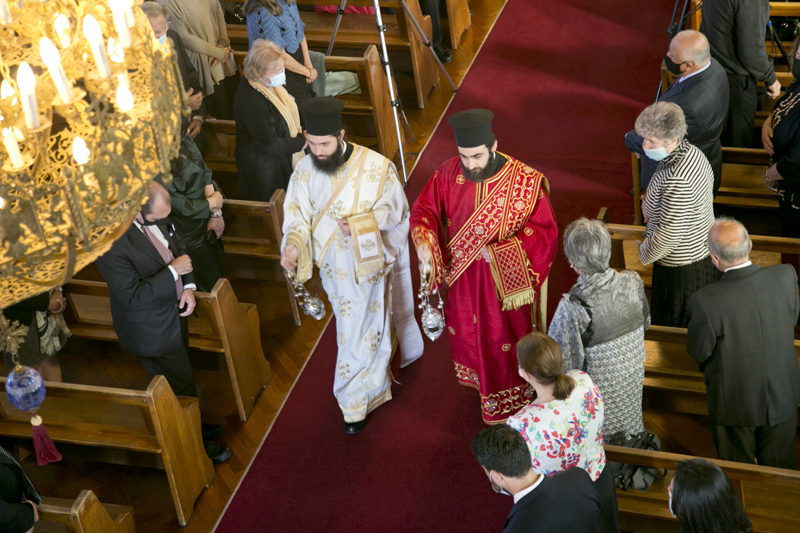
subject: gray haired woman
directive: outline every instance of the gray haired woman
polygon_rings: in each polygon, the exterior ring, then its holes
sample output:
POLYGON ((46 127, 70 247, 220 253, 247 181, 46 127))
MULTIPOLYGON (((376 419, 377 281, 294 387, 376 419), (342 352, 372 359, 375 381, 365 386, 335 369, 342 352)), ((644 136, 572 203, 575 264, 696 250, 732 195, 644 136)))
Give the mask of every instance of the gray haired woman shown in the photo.
POLYGON ((642 211, 646 224, 643 240, 637 242, 641 262, 646 265, 654 262, 651 298, 653 324, 674 327, 687 327, 689 320, 689 301, 693 293, 703 287, 720 279, 721 274, 711 262, 707 245, 707 234, 714 220, 713 205, 713 172, 705 155, 685 139, 686 127, 683 111, 674 103, 658 102, 647 107, 636 120, 635 127, 637 134, 643 138, 643 148, 648 157, 659 162, 642 200, 642 211))
POLYGON ((577 282, 561 300, 550 325, 548 335, 558 343, 564 355, 565 371, 576 369, 586 372, 599 388, 605 405, 605 419, 602 433, 605 444, 621 444, 631 435, 643 430, 642 407, 642 395, 645 355, 644 332, 650 325, 649 307, 641 278, 633 271, 617 272, 608 266, 611 253, 611 237, 601 221, 581 218, 569 224, 564 233, 564 250, 571 267, 579 276, 577 282))

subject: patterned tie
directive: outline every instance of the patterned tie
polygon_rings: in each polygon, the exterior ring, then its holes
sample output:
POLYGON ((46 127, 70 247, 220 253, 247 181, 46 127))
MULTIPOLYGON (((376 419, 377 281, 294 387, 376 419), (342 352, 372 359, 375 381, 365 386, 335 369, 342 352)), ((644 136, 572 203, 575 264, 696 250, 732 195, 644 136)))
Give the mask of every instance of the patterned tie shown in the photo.
POLYGON ((25 497, 38 505, 41 504, 41 498, 30 480, 20 465, 10 453, 2 447, 0 447, 0 453, 11 461, 20 471, 25 497))
MULTIPOLYGON (((171 252, 151 230, 152 226, 144 225, 142 215, 140 214, 137 219, 143 232, 146 237, 153 245, 163 260, 168 265, 175 259, 171 252)), ((178 300, 181 296, 183 291, 183 285, 180 274, 175 282, 178 300)))

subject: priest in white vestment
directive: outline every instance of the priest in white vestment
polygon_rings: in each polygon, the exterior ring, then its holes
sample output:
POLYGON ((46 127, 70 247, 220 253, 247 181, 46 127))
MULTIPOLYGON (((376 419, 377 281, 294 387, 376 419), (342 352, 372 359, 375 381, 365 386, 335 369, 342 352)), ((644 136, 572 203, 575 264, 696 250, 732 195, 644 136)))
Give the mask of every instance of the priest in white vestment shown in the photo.
POLYGON ((311 278, 313 263, 319 268, 321 280, 335 314, 338 349, 334 386, 334 394, 344 415, 346 433, 356 434, 366 426, 368 413, 391 398, 391 362, 394 339, 400 345, 402 367, 422 355, 423 341, 415 319, 408 256, 409 206, 394 164, 379 153, 344 140, 341 118, 342 102, 336 98, 324 97, 307 100, 299 104, 305 120, 307 145, 312 152, 299 161, 291 177, 285 200, 281 264, 303 282, 311 278))

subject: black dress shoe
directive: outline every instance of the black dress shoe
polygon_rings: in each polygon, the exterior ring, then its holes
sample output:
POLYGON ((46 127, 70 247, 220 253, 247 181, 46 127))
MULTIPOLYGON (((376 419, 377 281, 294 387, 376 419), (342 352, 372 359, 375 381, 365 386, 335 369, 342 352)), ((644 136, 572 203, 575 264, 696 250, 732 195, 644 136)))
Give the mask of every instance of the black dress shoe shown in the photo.
POLYGON ((442 63, 450 63, 453 59, 451 52, 441 45, 437 46, 434 46, 433 49, 436 55, 442 63))
POLYGON ((224 432, 224 428, 220 425, 216 424, 211 424, 201 423, 201 429, 203 441, 208 441, 216 439, 222 436, 224 432))
POLYGON ((366 426, 369 419, 366 418, 360 421, 352 423, 345 423, 345 432, 349 434, 354 435, 360 433, 366 426))
POLYGON ((204 442, 205 449, 206 453, 213 463, 219 463, 223 462, 227 460, 231 457, 232 453, 231 449, 228 447, 219 446, 215 444, 208 442, 204 442))

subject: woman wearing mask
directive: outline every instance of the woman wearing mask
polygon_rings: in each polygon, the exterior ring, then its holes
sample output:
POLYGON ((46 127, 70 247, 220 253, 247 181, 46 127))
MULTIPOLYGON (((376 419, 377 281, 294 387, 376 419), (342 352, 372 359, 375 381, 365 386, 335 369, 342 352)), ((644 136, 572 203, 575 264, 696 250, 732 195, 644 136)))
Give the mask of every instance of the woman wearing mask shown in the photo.
POLYGON ((800 36, 793 45, 793 54, 792 71, 793 81, 783 96, 778 101, 762 127, 762 142, 766 150, 771 156, 771 165, 766 172, 765 179, 767 187, 779 194, 779 202, 781 231, 782 237, 800 238, 800 60, 800 45, 800 36))
POLYGON ((654 263, 651 299, 652 324, 675 327, 687 327, 689 319, 689 301, 692 294, 701 288, 720 279, 722 273, 715 268, 710 258, 707 243, 708 232, 714 221, 713 204, 713 172, 705 155, 685 139, 686 129, 683 111, 674 103, 658 102, 649 106, 640 114, 635 123, 636 133, 643 138, 642 146, 647 156, 659 162, 642 200, 642 212, 646 225, 643 241, 636 241, 641 261, 645 265, 654 263))
POLYGON ((271 42, 260 39, 252 44, 243 66, 244 78, 240 81, 234 104, 236 127, 236 161, 241 193, 246 200, 269 201, 276 189, 286 188, 294 167, 303 155, 305 141, 300 124, 298 109, 293 98, 283 87, 286 79, 283 50, 271 42))

